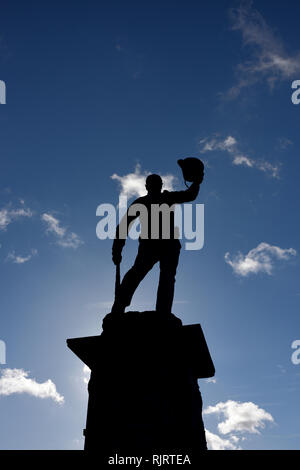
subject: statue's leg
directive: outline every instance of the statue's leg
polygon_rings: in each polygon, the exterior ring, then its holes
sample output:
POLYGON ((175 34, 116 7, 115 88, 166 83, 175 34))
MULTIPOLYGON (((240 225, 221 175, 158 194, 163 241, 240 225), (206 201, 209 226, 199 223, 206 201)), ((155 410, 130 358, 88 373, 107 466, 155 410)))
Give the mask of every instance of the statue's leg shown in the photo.
POLYGON ((160 273, 159 284, 157 294, 156 311, 159 311, 163 313, 171 313, 174 294, 175 281, 176 271, 178 263, 180 253, 181 245, 179 240, 162 240, 162 247, 160 251, 160 273))
POLYGON ((158 260, 159 260, 157 250, 153 250, 149 244, 145 246, 145 243, 140 243, 138 253, 135 261, 132 267, 125 275, 119 288, 119 292, 112 309, 113 312, 124 311, 126 306, 130 305, 133 296, 135 291, 140 283, 158 260))

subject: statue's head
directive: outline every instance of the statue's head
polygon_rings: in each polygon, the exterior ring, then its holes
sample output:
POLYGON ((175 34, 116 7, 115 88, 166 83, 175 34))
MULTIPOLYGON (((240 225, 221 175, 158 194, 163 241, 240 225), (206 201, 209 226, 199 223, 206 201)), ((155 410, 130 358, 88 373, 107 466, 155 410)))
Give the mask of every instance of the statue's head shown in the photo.
POLYGON ((162 179, 159 175, 155 174, 150 174, 152 175, 147 176, 146 181, 146 188, 148 192, 148 194, 158 194, 161 192, 162 186, 163 184, 162 179))

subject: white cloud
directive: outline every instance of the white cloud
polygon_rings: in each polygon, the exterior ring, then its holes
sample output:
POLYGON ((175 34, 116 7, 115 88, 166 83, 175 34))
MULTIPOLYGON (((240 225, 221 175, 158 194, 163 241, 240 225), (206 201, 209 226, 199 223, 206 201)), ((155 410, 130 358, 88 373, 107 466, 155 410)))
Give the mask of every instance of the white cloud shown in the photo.
POLYGON ((241 165, 245 166, 249 168, 255 168, 266 173, 275 178, 278 178, 279 171, 279 167, 268 162, 264 160, 255 160, 244 154, 240 152, 237 139, 230 135, 223 139, 216 136, 211 138, 205 138, 200 140, 200 153, 205 153, 213 151, 222 151, 226 152, 229 156, 231 160, 234 165, 241 165))
POLYGON ((234 150, 237 144, 237 142, 235 138, 229 135, 229 136, 224 139, 220 139, 217 137, 210 138, 205 138, 201 140, 199 142, 202 147, 201 149, 201 153, 205 153, 211 151, 221 150, 222 151, 226 151, 229 153, 234 153, 234 150))
POLYGON ((90 369, 87 365, 84 365, 83 370, 83 379, 84 383, 88 384, 90 377, 91 370, 90 369))
POLYGON ((270 175, 275 178, 278 178, 279 171, 279 167, 275 165, 273 165, 266 161, 259 161, 255 164, 258 169, 270 175))
POLYGON ((253 167, 254 165, 254 161, 248 157, 244 155, 236 155, 233 160, 233 164, 238 165, 244 165, 249 167, 253 167))
POLYGON ((48 226, 47 228, 47 232, 51 232, 58 236, 59 237, 64 237, 66 230, 66 229, 60 226, 60 221, 50 214, 44 213, 41 217, 43 221, 45 221, 46 222, 48 226))
POLYGON ((69 233, 64 237, 58 239, 57 242, 58 245, 65 248, 71 248, 76 249, 83 244, 83 242, 77 234, 73 232, 72 232, 70 233, 69 233))
POLYGON ((260 434, 259 428, 265 428, 265 423, 268 422, 273 423, 274 421, 272 415, 252 402, 243 402, 243 403, 231 400, 226 401, 228 402, 219 402, 214 406, 210 406, 203 411, 204 415, 214 414, 218 416, 223 415, 224 420, 218 424, 218 429, 221 434, 228 434, 234 432, 244 432, 260 434))
POLYGON ((46 232, 51 233, 57 237, 56 243, 60 246, 66 248, 71 248, 76 249, 84 243, 77 234, 73 232, 68 232, 66 228, 61 226, 60 221, 51 214, 47 213, 43 213, 40 218, 46 223, 47 227, 46 232))
POLYGON ((214 377, 209 378, 205 379, 205 382, 208 383, 216 383, 217 381, 218 380, 214 377))
MULTIPOLYGON (((145 188, 145 181, 150 172, 141 172, 141 168, 139 164, 137 164, 134 173, 130 173, 126 175, 122 176, 115 174, 112 175, 111 178, 118 181, 120 183, 121 189, 120 197, 129 199, 136 196, 144 196, 147 192, 145 188)), ((167 175, 161 175, 163 182, 163 190, 173 190, 173 184, 176 177, 168 173, 167 175)))
POLYGON ((226 150, 231 153, 232 151, 234 154, 234 149, 237 143, 236 139, 234 137, 230 136, 228 136, 224 141, 220 143, 220 147, 222 150, 226 150))
POLYGON ((64 401, 64 397, 57 392, 55 384, 49 379, 45 382, 41 383, 36 382, 35 379, 28 378, 28 373, 22 369, 11 369, 7 368, 0 371, 0 395, 8 396, 12 394, 16 394, 26 393, 35 397, 42 398, 50 398, 61 405, 64 401))
POLYGON ((206 438, 208 450, 238 450, 241 448, 236 445, 239 440, 240 439, 235 436, 231 436, 227 439, 221 437, 216 434, 212 433, 206 429, 205 430, 206 438))
POLYGON ((15 209, 10 209, 9 207, 3 208, 0 211, 0 231, 5 231, 8 225, 17 220, 23 218, 31 218, 33 215, 32 211, 24 206, 24 201, 21 201, 22 207, 15 209))
POLYGON ((251 274, 255 274, 262 272, 271 275, 274 267, 275 260, 288 260, 292 256, 296 256, 297 253, 295 249, 291 248, 285 249, 262 242, 257 247, 252 249, 245 255, 239 253, 231 260, 229 251, 225 255, 225 262, 230 265, 235 273, 241 276, 245 277, 251 274))
POLYGON ((224 96, 229 99, 234 99, 238 97, 243 89, 265 79, 271 89, 277 81, 288 79, 300 73, 300 53, 290 54, 287 53, 283 44, 267 24, 262 16, 257 10, 252 7, 253 1, 242 1, 239 7, 230 10, 230 15, 232 23, 232 29, 241 32, 243 40, 243 44, 248 47, 249 52, 249 56, 245 62, 241 63, 237 66, 237 82, 224 96))
POLYGON ((37 255, 38 251, 36 249, 32 249, 30 254, 26 256, 17 255, 16 256, 15 251, 10 252, 7 257, 7 260, 12 262, 16 264, 23 264, 29 261, 33 256, 37 255))

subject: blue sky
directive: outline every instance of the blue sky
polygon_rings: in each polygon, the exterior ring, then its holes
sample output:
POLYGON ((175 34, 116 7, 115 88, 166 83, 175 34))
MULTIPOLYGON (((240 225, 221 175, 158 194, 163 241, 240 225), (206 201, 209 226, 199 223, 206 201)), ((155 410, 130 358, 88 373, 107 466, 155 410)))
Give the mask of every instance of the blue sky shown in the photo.
MULTIPOLYGON (((299 237, 299 138, 300 106, 291 104, 291 82, 300 78, 299 2, 216 2, 182 1, 120 2, 25 2, 2 1, 0 23, 0 80, 6 81, 7 103, 0 106, 1 163, 0 182, 0 230, 1 312, 0 339, 6 343, 6 364, 0 365, 0 448, 5 449, 79 449, 83 447, 82 430, 85 426, 87 395, 83 364, 66 348, 65 338, 100 334, 101 322, 113 299, 114 266, 111 261, 111 241, 96 238, 96 207, 103 202, 116 204, 127 174, 142 178, 148 172, 174 176, 173 188, 185 189, 177 159, 196 155, 206 162, 205 178, 197 202, 205 204, 205 243, 202 251, 181 251, 173 312, 186 323, 202 323, 216 368, 215 382, 199 381, 205 407, 204 417, 210 448, 277 449, 299 449, 299 411, 300 367, 291 362, 292 342, 300 338, 299 237), (110 177, 117 173, 119 181, 110 177)), ((141 310, 154 308, 158 268, 153 269, 133 298, 133 307, 141 310)), ((122 274, 131 266, 136 252, 136 242, 129 240, 124 251, 122 274)))

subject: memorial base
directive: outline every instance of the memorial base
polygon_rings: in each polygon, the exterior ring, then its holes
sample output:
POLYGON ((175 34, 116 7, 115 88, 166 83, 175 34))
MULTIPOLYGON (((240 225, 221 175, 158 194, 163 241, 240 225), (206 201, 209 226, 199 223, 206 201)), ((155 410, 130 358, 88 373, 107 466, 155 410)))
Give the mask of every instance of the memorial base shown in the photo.
POLYGON ((91 376, 88 387, 89 397, 85 437, 85 450, 96 452, 104 462, 109 463, 109 459, 139 456, 151 463, 154 455, 187 455, 191 461, 197 460, 206 448, 205 434, 202 418, 202 401, 197 379, 214 375, 214 369, 200 325, 183 325, 177 317, 154 312, 127 312, 121 315, 108 314, 103 321, 103 331, 101 335, 93 337, 68 339, 68 345, 82 361, 91 368, 91 376))

